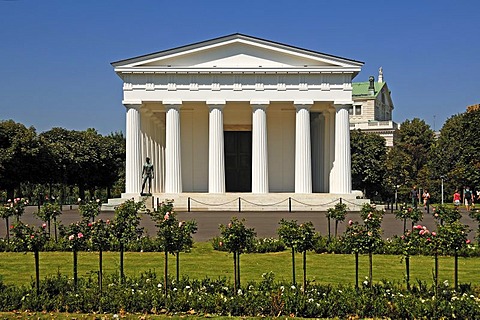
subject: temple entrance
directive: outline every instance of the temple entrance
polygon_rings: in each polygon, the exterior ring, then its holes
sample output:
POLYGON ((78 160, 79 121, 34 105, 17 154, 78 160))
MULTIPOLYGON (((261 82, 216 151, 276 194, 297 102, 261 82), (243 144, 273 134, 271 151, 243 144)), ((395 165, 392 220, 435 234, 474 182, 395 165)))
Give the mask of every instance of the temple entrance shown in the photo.
POLYGON ((251 192, 252 160, 252 131, 224 131, 225 164, 226 192, 251 192))

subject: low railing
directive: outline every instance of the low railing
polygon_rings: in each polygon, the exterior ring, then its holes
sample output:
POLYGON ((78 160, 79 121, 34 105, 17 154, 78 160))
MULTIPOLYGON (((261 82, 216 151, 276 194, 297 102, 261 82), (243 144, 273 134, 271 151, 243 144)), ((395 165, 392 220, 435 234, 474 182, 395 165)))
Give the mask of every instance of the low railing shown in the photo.
POLYGON ((187 211, 190 212, 194 209, 192 205, 197 204, 207 207, 220 207, 229 205, 234 203, 238 204, 236 206, 238 212, 242 212, 243 207, 242 204, 248 204, 254 207, 269 208, 274 208, 279 209, 280 205, 284 203, 286 212, 292 212, 292 203, 296 203, 301 205, 305 207, 313 208, 324 207, 333 207, 337 203, 344 203, 349 204, 355 207, 349 209, 353 209, 361 206, 358 204, 350 201, 341 197, 324 203, 308 203, 289 197, 273 203, 256 203, 250 200, 240 197, 221 203, 208 203, 195 199, 191 197, 188 197, 187 202, 187 211))

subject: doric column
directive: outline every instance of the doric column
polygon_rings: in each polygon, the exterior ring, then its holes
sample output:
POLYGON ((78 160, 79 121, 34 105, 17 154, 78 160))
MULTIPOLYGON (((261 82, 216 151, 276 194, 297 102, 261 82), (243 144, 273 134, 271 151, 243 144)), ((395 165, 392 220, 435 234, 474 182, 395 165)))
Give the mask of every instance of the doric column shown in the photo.
POLYGON ((335 189, 334 185, 336 182, 334 171, 335 147, 335 111, 332 107, 326 111, 325 117, 328 118, 328 126, 326 126, 326 134, 328 137, 326 141, 328 144, 326 155, 326 174, 328 177, 328 187, 329 193, 333 193, 334 188, 335 189))
POLYGON ((225 166, 224 143, 223 116, 223 110, 225 103, 215 102, 209 103, 207 100, 207 104, 209 108, 209 188, 209 193, 225 193, 225 166))
POLYGON ((125 104, 126 110, 126 162, 125 193, 140 193, 141 189, 141 173, 142 169, 141 150, 141 125, 140 112, 141 104, 125 104))
POLYGON ((314 115, 314 118, 312 118, 311 125, 312 165, 312 192, 324 192, 324 152, 325 154, 324 145, 324 119, 323 115, 319 113, 315 113, 315 114, 311 114, 311 118, 314 115))
POLYGON ((295 103, 296 113, 296 124, 295 147, 295 193, 312 193, 312 177, 311 154, 310 110, 311 104, 301 103, 295 103))
POLYGON ((351 166, 350 143, 349 110, 350 105, 335 105, 336 112, 335 115, 335 153, 334 170, 336 182, 334 185, 334 189, 330 193, 347 194, 352 192, 351 177, 351 166))
POLYGON ((251 102, 252 110, 252 193, 269 193, 268 176, 268 159, 267 136, 267 121, 266 112, 269 102, 265 101, 259 102, 251 102))
POLYGON ((165 193, 182 193, 181 153, 180 126, 180 111, 181 103, 164 103, 166 111, 166 141, 165 160, 166 164, 165 173, 165 193))

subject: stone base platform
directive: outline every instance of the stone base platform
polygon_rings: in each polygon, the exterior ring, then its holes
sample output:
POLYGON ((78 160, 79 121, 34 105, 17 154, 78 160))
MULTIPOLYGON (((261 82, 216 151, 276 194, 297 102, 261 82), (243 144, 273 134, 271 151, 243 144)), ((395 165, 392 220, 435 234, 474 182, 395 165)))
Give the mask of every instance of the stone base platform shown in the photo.
POLYGON ((148 209, 156 208, 161 202, 167 199, 173 199, 175 210, 180 212, 195 211, 238 211, 236 212, 248 211, 325 211, 341 201, 347 205, 349 211, 359 211, 361 207, 364 203, 370 203, 369 199, 357 199, 361 193, 355 192, 351 194, 340 194, 318 193, 306 194, 284 193, 253 194, 251 193, 227 193, 223 194, 193 193, 169 194, 161 193, 150 196, 141 196, 138 194, 122 194, 122 198, 109 199, 108 203, 102 205, 102 210, 107 211, 114 210, 114 207, 132 198, 136 201, 145 200, 148 209))

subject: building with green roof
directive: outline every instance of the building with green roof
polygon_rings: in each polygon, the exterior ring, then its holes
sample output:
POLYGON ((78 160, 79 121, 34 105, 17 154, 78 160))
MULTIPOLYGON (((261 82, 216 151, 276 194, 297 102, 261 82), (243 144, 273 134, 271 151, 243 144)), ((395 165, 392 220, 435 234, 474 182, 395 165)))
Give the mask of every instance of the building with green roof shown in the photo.
POLYGON ((392 120, 392 116, 394 107, 389 88, 383 78, 383 71, 380 67, 378 79, 376 82, 373 76, 370 76, 369 81, 352 83, 352 96, 354 103, 349 111, 350 115, 350 130, 360 130, 369 133, 375 133, 385 138, 387 146, 392 147, 396 137, 396 133, 399 125, 392 120))

